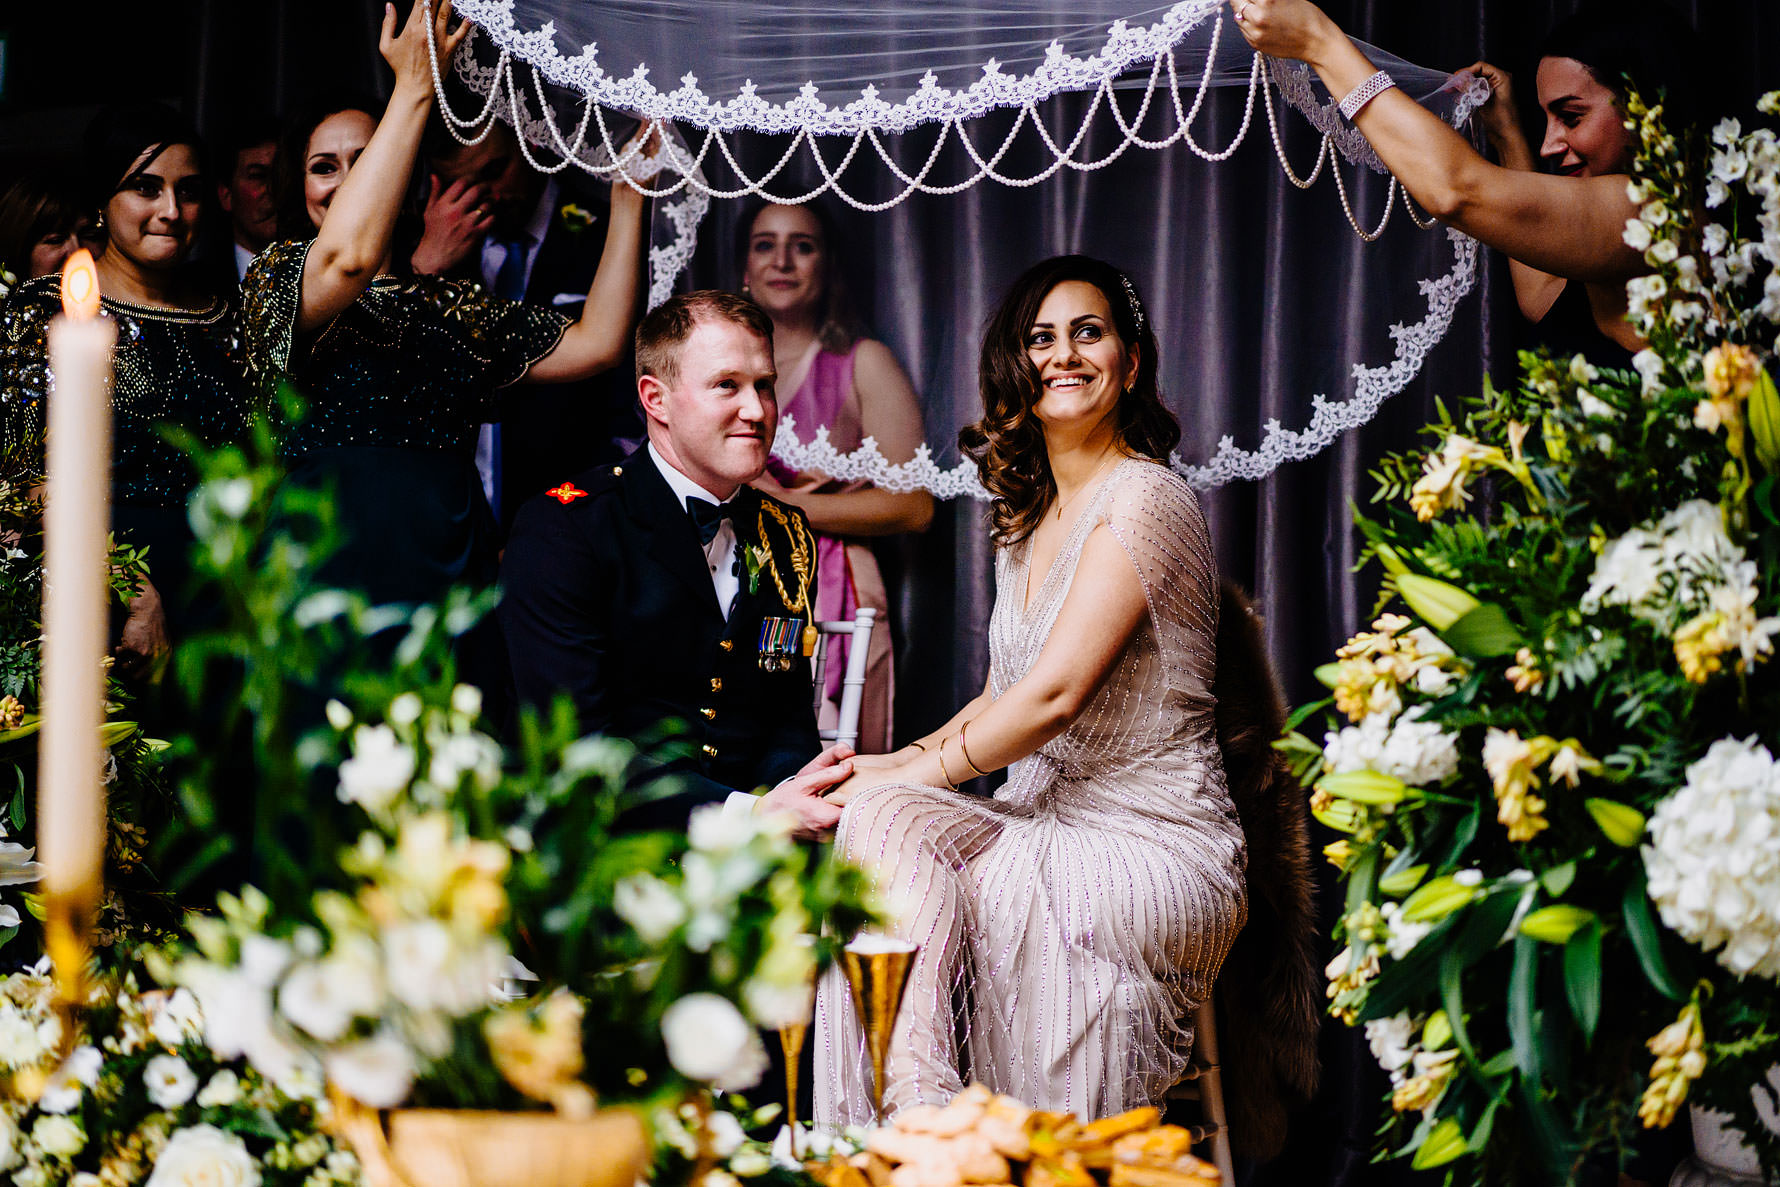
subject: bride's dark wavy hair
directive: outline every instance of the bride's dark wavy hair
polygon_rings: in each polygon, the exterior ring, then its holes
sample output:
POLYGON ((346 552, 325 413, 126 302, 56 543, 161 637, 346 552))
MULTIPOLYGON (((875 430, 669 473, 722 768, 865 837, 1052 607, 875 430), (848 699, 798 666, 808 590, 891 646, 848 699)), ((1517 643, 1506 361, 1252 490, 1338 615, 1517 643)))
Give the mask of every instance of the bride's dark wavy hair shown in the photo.
POLYGON ((980 355, 979 380, 984 416, 959 432, 962 451, 976 462, 982 483, 993 498, 991 514, 994 542, 1001 547, 1021 541, 1036 528, 1057 490, 1036 408, 1041 380, 1027 353, 1027 338, 1045 297, 1061 283, 1080 280, 1096 287, 1107 300, 1118 337, 1127 347, 1135 345, 1140 353, 1139 371, 1131 390, 1121 396, 1116 409, 1118 441, 1126 451, 1165 463, 1182 436, 1179 423, 1162 402, 1157 377, 1158 348, 1147 311, 1139 318, 1140 299, 1129 279, 1112 265, 1086 256, 1066 254, 1030 267, 1014 284, 989 319, 980 355))

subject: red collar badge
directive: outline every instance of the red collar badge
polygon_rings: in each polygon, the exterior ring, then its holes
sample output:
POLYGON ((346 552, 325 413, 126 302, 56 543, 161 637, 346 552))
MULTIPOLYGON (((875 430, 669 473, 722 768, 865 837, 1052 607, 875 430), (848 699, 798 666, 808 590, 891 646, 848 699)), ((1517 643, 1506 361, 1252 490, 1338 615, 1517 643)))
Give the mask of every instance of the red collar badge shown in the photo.
POLYGON ((586 497, 588 493, 578 488, 571 483, 567 482, 546 492, 549 496, 558 500, 561 504, 566 505, 579 498, 586 497))

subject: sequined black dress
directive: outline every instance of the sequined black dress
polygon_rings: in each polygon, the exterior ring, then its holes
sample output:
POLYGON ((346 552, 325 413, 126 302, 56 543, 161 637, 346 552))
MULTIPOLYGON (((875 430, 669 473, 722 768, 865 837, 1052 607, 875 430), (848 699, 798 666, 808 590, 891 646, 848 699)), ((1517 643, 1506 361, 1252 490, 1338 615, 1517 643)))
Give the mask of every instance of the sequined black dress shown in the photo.
MULTIPOLYGON (((188 594, 192 536, 185 505, 197 478, 195 469, 180 447, 167 438, 169 430, 184 430, 211 447, 243 437, 254 402, 236 307, 219 300, 198 311, 142 306, 106 299, 102 311, 117 323, 118 335, 114 361, 112 501, 113 529, 120 542, 147 547, 150 576, 161 595, 173 638, 185 638, 201 614, 188 594)), ((25 282, 0 308, 0 475, 28 480, 42 474, 46 400, 54 397, 47 357, 47 327, 60 308, 59 275, 25 282)))
POLYGON ((256 259, 242 286, 249 364, 263 389, 287 379, 307 404, 306 415, 285 443, 293 480, 332 490, 345 541, 325 576, 335 584, 364 591, 375 603, 435 601, 452 584, 485 585, 495 577, 495 526, 473 462, 478 424, 500 420, 511 386, 559 343, 570 320, 553 310, 500 300, 475 283, 431 277, 379 278, 354 304, 314 335, 298 335, 297 320, 307 242, 287 241, 271 246, 256 259))

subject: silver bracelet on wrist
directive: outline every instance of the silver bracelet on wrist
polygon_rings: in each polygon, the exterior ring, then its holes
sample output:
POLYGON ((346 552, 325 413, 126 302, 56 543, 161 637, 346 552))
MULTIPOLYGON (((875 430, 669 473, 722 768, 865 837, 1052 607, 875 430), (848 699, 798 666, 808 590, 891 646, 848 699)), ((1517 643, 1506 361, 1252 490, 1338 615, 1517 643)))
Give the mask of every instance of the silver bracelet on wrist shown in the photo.
POLYGON ((1379 94, 1395 85, 1389 74, 1382 70, 1374 73, 1340 100, 1338 108, 1342 116, 1351 122, 1366 105, 1379 94))

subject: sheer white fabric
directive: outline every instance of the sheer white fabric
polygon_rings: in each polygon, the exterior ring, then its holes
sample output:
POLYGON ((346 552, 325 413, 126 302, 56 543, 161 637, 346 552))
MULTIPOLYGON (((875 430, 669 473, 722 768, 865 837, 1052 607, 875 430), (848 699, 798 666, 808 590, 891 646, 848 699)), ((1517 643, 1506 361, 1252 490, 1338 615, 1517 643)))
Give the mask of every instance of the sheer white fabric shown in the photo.
MULTIPOLYGON (((1027 595, 1030 540, 1001 551, 997 563, 998 597, 990 624, 991 691, 998 696, 1027 673, 1048 641, 1090 533, 1104 524, 1128 555, 1147 592, 1149 616, 1088 708, 1063 734, 1011 768, 1007 782, 992 800, 929 787, 883 787, 857 797, 843 813, 835 845, 874 872, 896 915, 895 933, 920 945, 892 1045, 885 1096, 886 1111, 945 1101, 970 1080, 1041 1106, 1095 1118, 1162 1099, 1191 1053, 1191 1012, 1207 995, 1246 912, 1244 841, 1224 781, 1213 725, 1217 598, 1214 561, 1196 495, 1164 466, 1128 459, 1107 477, 1081 514, 1050 572, 1027 595)), ((833 970, 820 985, 816 1015, 815 1120, 832 1126, 870 1122, 870 1063, 843 977, 833 970)))

